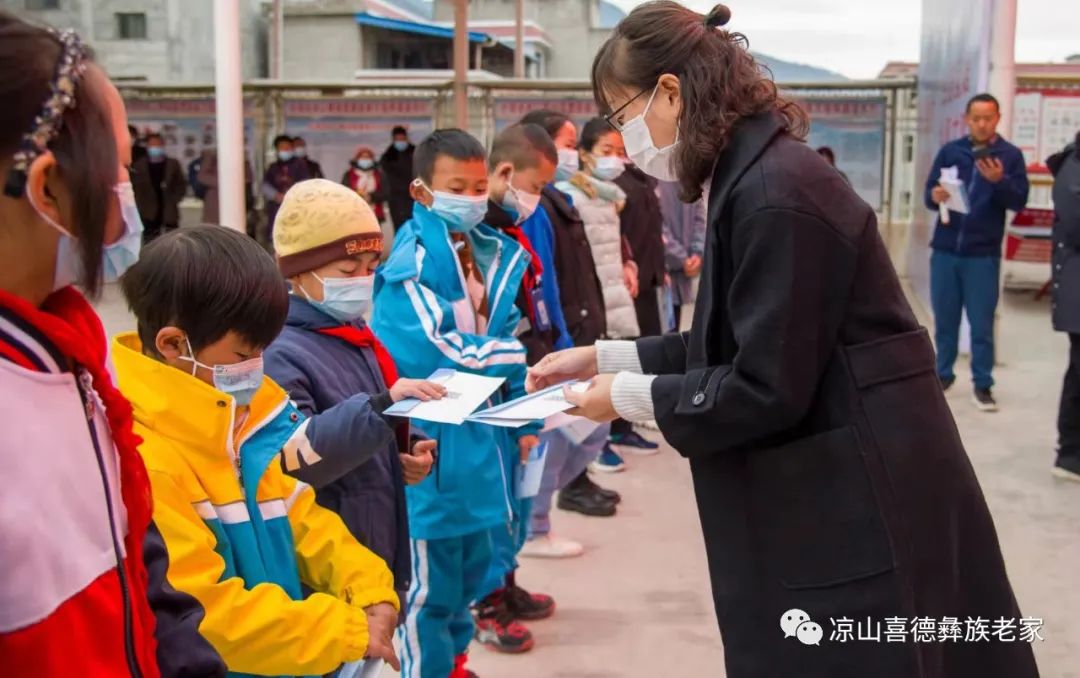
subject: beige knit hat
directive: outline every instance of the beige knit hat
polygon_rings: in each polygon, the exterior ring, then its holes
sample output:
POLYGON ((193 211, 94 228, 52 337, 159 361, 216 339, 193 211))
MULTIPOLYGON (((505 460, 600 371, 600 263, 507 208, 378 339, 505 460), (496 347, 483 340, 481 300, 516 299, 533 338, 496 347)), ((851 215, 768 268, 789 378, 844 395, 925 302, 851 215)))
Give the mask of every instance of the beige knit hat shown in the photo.
POLYGON ((297 183, 287 191, 277 214, 274 226, 273 239, 279 267, 284 277, 289 277, 310 271, 335 261, 367 252, 382 253, 382 230, 370 206, 355 191, 326 179, 313 179, 297 183))

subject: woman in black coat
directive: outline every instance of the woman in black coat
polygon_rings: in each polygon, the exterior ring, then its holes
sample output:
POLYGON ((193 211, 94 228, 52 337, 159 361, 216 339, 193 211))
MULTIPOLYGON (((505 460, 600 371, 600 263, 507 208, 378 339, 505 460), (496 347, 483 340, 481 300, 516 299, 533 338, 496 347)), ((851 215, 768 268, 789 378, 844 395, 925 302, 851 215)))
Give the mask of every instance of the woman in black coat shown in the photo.
POLYGON ((1053 322, 1055 330, 1068 333, 1070 340, 1070 360, 1063 386, 1058 419, 1059 437, 1058 454, 1053 473, 1060 478, 1080 481, 1080 132, 1075 142, 1046 161, 1054 175, 1053 200, 1055 208, 1055 220, 1053 228, 1053 322))
POLYGON ((597 102, 623 134, 631 160, 658 179, 677 179, 688 202, 707 191, 708 227, 700 289, 691 332, 630 342, 606 342, 553 354, 529 371, 531 388, 573 377, 594 379, 591 390, 567 394, 582 414, 596 420, 655 418, 667 440, 690 461, 729 677, 1028 678, 1038 674, 1029 642, 964 641, 964 637, 1001 618, 1019 633, 1019 610, 1007 577, 992 519, 935 375, 933 347, 909 307, 877 230, 874 213, 830 166, 802 141, 808 121, 762 74, 740 35, 721 30, 730 13, 720 5, 706 17, 666 0, 639 6, 617 27, 594 61, 593 82, 597 102), (858 640, 887 629, 900 626, 904 642, 858 640))

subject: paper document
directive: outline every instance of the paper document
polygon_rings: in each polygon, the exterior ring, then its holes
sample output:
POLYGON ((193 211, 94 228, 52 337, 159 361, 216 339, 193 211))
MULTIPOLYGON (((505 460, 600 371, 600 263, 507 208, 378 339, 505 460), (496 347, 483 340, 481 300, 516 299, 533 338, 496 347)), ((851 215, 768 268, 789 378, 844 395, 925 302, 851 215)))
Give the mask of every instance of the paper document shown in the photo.
POLYGON ((383 667, 385 663, 382 659, 369 659, 345 664, 337 675, 337 678, 377 678, 382 672, 383 667))
POLYGON ((588 388, 588 382, 568 381, 479 412, 469 417, 469 421, 492 425, 516 428, 534 421, 541 420, 573 408, 572 404, 564 398, 563 389, 567 386, 574 390, 583 391, 588 388))
POLYGON ((429 381, 437 382, 447 388, 447 394, 440 400, 422 401, 415 399, 402 400, 384 411, 384 414, 440 423, 459 425, 465 422, 476 409, 489 399, 505 380, 501 377, 488 377, 447 369, 440 369, 428 377, 429 381))
POLYGON ((515 466, 515 496, 520 500, 534 497, 539 493, 544 467, 546 463, 547 443, 542 443, 531 449, 527 463, 515 466))
POLYGON ((969 214, 969 209, 968 198, 966 188, 959 176, 959 171, 956 166, 941 168, 939 183, 949 194, 948 200, 943 204, 948 210, 963 214, 969 214))

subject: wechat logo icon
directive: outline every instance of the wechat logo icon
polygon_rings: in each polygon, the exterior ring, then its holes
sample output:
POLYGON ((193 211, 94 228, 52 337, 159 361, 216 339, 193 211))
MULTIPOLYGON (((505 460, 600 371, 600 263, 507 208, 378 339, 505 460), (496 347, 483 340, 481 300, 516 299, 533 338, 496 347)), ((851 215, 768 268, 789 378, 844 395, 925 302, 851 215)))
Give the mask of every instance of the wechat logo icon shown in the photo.
POLYGON ((795 637, 800 642, 806 645, 819 645, 823 635, 822 627, 811 619, 805 611, 798 609, 790 609, 781 616, 780 625, 785 638, 795 637))

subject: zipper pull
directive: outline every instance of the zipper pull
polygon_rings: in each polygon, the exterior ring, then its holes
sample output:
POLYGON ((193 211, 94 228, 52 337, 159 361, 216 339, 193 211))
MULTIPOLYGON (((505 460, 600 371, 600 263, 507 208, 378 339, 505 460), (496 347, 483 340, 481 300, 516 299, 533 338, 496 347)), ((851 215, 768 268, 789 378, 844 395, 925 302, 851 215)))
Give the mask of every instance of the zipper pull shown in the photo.
POLYGON ((83 399, 87 420, 93 421, 96 410, 95 400, 96 399, 93 387, 93 378, 85 368, 79 367, 78 372, 77 379, 83 394, 83 399))

